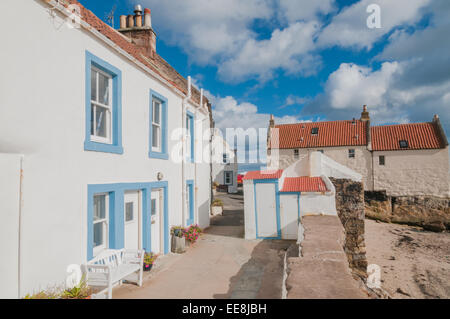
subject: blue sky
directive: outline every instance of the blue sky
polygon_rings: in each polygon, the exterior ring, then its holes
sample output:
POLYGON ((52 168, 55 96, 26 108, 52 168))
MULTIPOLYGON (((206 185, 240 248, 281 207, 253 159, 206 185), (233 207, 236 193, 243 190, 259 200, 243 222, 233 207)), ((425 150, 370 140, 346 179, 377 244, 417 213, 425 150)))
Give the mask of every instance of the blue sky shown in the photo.
POLYGON ((278 123, 318 120, 350 119, 359 116, 363 104, 367 104, 374 124, 379 124, 430 121, 435 113, 439 114, 446 131, 450 134, 450 42, 447 37, 450 32, 450 1, 446 0, 278 0, 164 0, 114 0, 110 1, 82 0, 80 2, 104 20, 108 12, 116 5, 116 27, 119 22, 119 15, 132 13, 134 5, 139 3, 151 9, 153 26, 157 34, 157 52, 184 76, 191 75, 197 85, 205 89, 213 104, 215 121, 219 128, 234 127, 267 127, 270 114, 274 114, 278 123), (381 28, 368 29, 366 20, 374 11, 366 11, 370 4, 377 4, 380 9, 381 28))

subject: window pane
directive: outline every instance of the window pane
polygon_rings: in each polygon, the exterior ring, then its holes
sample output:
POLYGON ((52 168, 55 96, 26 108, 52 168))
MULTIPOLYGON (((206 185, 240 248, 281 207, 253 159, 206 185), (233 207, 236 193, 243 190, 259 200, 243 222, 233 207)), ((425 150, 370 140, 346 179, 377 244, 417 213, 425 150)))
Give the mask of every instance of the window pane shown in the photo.
POLYGON ((152 199, 151 202, 151 214, 152 216, 156 215, 156 199, 152 199))
POLYGON ((152 125, 152 146, 156 148, 160 147, 159 146, 159 130, 160 128, 156 125, 152 125))
POLYGON ((125 207, 126 213, 125 221, 128 222, 128 221, 132 221, 134 218, 133 208, 134 208, 133 202, 128 202, 125 207))
POLYGON ((94 126, 95 112, 94 114, 95 106, 93 105, 91 105, 91 135, 95 135, 94 126))
POLYGON ((100 245, 104 244, 103 241, 104 236, 103 234, 104 228, 104 224, 103 222, 99 222, 99 223, 94 224, 94 247, 100 246, 100 245))
POLYGON ((153 122, 157 124, 161 124, 160 117, 160 112, 161 104, 158 102, 154 102, 154 109, 153 118, 153 122))
POLYGON ((107 138, 108 137, 107 130, 107 118, 109 115, 109 111, 106 109, 102 107, 97 106, 95 109, 96 121, 96 134, 94 135, 107 138))
POLYGON ((95 196, 94 197, 94 221, 100 220, 105 218, 106 216, 106 195, 97 195, 95 196))
POLYGON ((109 94, 110 90, 109 87, 110 79, 104 75, 100 73, 99 74, 99 102, 106 105, 110 105, 110 99, 109 94))
POLYGON ((93 70, 91 70, 91 100, 97 101, 97 72, 96 72, 93 70))

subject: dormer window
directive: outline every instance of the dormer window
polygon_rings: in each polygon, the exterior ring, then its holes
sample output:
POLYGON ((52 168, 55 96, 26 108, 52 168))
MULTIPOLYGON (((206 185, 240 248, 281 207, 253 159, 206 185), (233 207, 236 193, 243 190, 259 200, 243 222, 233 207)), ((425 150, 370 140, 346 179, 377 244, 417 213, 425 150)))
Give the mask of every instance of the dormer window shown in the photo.
POLYGON ((409 146, 408 141, 406 140, 400 140, 399 142, 400 148, 408 148, 409 146))
POLYGON ((311 129, 311 135, 318 135, 319 131, 319 128, 317 127, 315 127, 311 129))

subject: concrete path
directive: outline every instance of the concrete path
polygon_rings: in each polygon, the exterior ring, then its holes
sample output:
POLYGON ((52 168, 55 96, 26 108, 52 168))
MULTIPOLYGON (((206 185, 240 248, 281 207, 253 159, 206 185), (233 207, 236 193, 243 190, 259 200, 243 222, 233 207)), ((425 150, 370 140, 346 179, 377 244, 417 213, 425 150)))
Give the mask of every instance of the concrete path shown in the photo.
POLYGON ((211 220, 211 226, 199 240, 182 255, 172 254, 159 258, 156 264, 150 273, 146 274, 143 287, 138 287, 131 284, 125 284, 115 289, 112 297, 124 299, 133 298, 139 299, 156 298, 192 299, 233 298, 255 299, 268 298, 276 299, 282 295, 283 261, 285 251, 294 242, 286 241, 263 241, 259 240, 251 241, 244 240, 243 194, 222 195, 216 196, 224 201, 225 207, 223 216, 217 216, 211 220))

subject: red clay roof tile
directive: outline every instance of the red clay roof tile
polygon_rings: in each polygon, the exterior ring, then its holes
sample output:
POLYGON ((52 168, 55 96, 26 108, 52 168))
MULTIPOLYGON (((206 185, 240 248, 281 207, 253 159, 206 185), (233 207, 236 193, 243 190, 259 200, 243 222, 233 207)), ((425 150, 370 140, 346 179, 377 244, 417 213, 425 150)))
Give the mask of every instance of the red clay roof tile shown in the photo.
POLYGON ((312 148, 338 146, 361 146, 367 144, 367 123, 359 120, 353 121, 334 121, 324 122, 302 123, 281 125, 275 126, 276 129, 272 131, 271 139, 269 142, 271 148, 289 149, 294 148, 312 148), (318 128, 318 134, 313 136, 312 132, 312 128, 318 128), (275 147, 278 136, 279 138, 279 147, 275 147))
POLYGON ((268 170, 266 171, 253 171, 249 172, 244 176, 243 180, 252 180, 271 179, 278 179, 282 176, 283 170, 268 170))
POLYGON ((281 192, 324 192, 328 191, 325 183, 321 177, 285 177, 283 187, 281 192))
POLYGON ((419 123, 371 127, 372 145, 372 149, 375 151, 402 150, 433 149, 437 149, 442 148, 441 142, 435 124, 431 123, 419 123), (408 144, 408 148, 400 148, 400 140, 406 140, 408 144))

